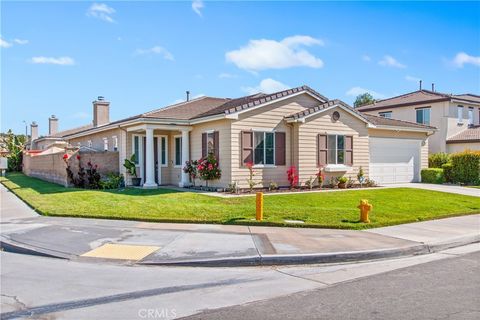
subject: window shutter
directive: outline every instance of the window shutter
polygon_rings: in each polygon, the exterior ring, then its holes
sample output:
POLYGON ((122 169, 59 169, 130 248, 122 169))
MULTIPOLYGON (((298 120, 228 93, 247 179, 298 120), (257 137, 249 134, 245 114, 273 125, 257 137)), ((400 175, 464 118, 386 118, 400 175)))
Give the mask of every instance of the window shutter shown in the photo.
POLYGON ((346 136, 345 139, 345 164, 348 166, 352 166, 353 164, 353 136, 346 136))
POLYGON ((214 148, 215 156, 217 160, 218 163, 219 159, 219 131, 215 131, 214 134, 214 148))
POLYGON ((286 163, 286 136, 285 132, 275 132, 275 164, 278 165, 285 165, 286 163))
POLYGON ((207 133, 202 133, 202 158, 206 157, 207 155, 207 133))
POLYGON ((251 131, 242 131, 241 134, 241 139, 242 147, 241 145, 242 150, 241 155, 242 153, 242 164, 244 165, 248 163, 249 162, 253 162, 253 132, 251 131))
POLYGON ((327 135, 323 135, 319 134, 318 137, 317 141, 318 157, 318 164, 319 166, 323 166, 327 164, 327 135))

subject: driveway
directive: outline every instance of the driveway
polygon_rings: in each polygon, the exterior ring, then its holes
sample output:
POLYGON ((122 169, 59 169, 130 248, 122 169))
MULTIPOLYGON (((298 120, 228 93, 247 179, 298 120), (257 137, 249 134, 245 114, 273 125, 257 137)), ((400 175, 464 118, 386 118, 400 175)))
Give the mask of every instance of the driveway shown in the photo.
POLYGON ((405 187, 421 189, 437 191, 458 194, 471 196, 480 197, 480 189, 474 188, 465 187, 454 185, 440 185, 436 184, 414 183, 408 183, 404 184, 399 184, 389 185, 386 187, 393 187, 397 188, 400 187, 405 187))

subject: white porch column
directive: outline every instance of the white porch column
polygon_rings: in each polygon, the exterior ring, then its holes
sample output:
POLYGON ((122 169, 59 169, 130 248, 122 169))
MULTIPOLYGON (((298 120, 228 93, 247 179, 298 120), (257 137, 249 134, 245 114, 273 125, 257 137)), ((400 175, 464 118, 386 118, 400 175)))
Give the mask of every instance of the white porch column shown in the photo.
POLYGON ((183 171, 183 165, 184 167, 186 160, 190 160, 189 147, 189 131, 188 129, 184 129, 183 131, 182 129, 182 143, 181 141, 182 149, 182 155, 181 159, 182 159, 181 163, 182 167, 181 176, 181 180, 179 184, 180 187, 184 187, 189 185, 190 184, 189 179, 189 175, 183 171))
POLYGON ((155 182, 155 170, 154 145, 154 141, 153 128, 146 127, 146 148, 145 153, 146 157, 145 168, 145 181, 143 185, 144 188, 148 188, 157 187, 157 185, 155 182))

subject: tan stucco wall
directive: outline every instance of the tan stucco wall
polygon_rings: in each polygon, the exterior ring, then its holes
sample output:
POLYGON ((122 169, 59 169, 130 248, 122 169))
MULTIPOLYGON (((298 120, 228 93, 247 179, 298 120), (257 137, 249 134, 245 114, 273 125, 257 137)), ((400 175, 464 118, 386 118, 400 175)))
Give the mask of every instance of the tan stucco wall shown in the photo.
POLYGON ((461 152, 467 150, 480 150, 480 142, 477 142, 473 143, 451 143, 447 144, 447 152, 450 153, 454 153, 461 152))
POLYGON ((445 101, 447 102, 441 102, 418 105, 392 108, 372 111, 368 111, 367 113, 377 115, 382 112, 392 111, 392 118, 407 121, 416 122, 416 109, 420 108, 429 107, 431 108, 431 118, 430 125, 435 127, 439 130, 429 139, 429 153, 445 152, 449 152, 447 149, 446 139, 461 131, 465 130, 468 126, 468 108, 473 106, 474 123, 479 125, 479 112, 480 108, 478 106, 466 103, 456 103, 445 101), (457 105, 463 105, 463 124, 458 124, 457 111, 457 105))
POLYGON ((240 114, 238 120, 232 120, 230 142, 231 140, 231 180, 237 182, 240 187, 248 187, 249 170, 243 166, 241 156, 241 132, 251 130, 271 130, 286 132, 286 165, 260 168, 255 168, 255 181, 262 182, 263 186, 268 186, 270 182, 274 182, 280 185, 288 185, 286 170, 292 165, 292 157, 290 156, 292 152, 291 136, 292 132, 291 126, 288 126, 284 120, 285 116, 301 111, 311 106, 318 105, 319 101, 305 94, 282 101, 247 112, 240 114))

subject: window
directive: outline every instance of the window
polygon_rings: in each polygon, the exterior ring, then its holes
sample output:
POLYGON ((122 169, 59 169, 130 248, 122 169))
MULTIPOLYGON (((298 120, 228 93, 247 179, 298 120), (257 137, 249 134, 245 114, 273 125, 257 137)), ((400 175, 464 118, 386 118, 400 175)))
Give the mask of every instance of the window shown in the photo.
POLYGON ((117 136, 114 136, 112 137, 113 141, 113 150, 116 151, 118 150, 118 140, 117 136))
POLYGON ((327 164, 345 164, 345 136, 339 135, 327 135, 327 164))
POLYGON ((175 161, 174 163, 177 167, 182 165, 182 159, 181 155, 182 151, 182 140, 181 136, 177 136, 174 138, 175 144, 175 161))
POLYGON ((107 138, 103 138, 104 146, 104 151, 108 151, 108 140, 107 138))
POLYGON ((168 141, 167 136, 161 136, 160 140, 161 146, 160 144, 161 156, 161 166, 165 166, 164 167, 168 166, 168 141))
POLYGON ((388 112, 379 112, 379 116, 381 117, 388 118, 388 119, 392 118, 392 112, 390 111, 388 112))
POLYGON ((207 153, 208 155, 213 154, 215 154, 215 133, 213 132, 208 132, 206 133, 207 137, 207 153))
POLYGON ((473 125, 474 123, 474 121, 473 116, 474 118, 473 112, 473 108, 469 108, 468 111, 468 125, 473 125))
POLYGON ((430 125, 430 108, 419 108, 421 109, 416 109, 416 122, 420 124, 430 125))
POLYGON ((133 147, 133 153, 135 156, 135 164, 139 164, 140 154, 140 143, 139 136, 134 136, 133 147))
POLYGON ((254 132, 254 164, 267 165, 275 165, 275 143, 274 132, 254 132))
POLYGON ((457 119, 458 124, 463 124, 463 106, 457 106, 457 118, 458 120, 457 119))

